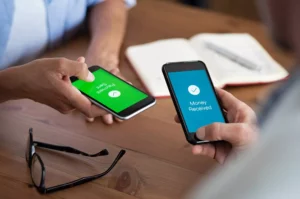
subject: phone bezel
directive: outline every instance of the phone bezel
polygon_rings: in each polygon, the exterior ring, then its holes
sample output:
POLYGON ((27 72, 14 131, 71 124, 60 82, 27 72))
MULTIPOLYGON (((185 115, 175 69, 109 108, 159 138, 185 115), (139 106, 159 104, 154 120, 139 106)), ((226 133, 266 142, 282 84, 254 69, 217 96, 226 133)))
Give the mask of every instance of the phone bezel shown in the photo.
MULTIPOLYGON (((98 70, 103 70, 122 81, 123 82, 134 88, 147 95, 148 97, 127 108, 120 112, 116 112, 111 109, 97 100, 88 95, 82 91, 80 91, 81 93, 87 97, 96 105, 104 109, 115 116, 123 120, 129 119, 130 118, 155 104, 155 98, 151 96, 143 91, 130 84, 122 79, 111 73, 103 68, 99 66, 95 65, 96 66, 91 66, 89 69, 89 71, 93 73, 94 72, 98 70)), ((72 83, 78 80, 78 78, 73 76, 74 77, 70 77, 70 79, 72 83)))
POLYGON ((188 142, 194 145, 207 143, 212 141, 201 140, 197 139, 195 132, 189 132, 182 113, 177 99, 171 82, 168 73, 171 72, 189 71, 196 70, 204 70, 206 73, 211 84, 219 106, 221 110, 225 122, 227 123, 226 115, 225 114, 223 110, 221 102, 216 92, 208 70, 205 64, 201 61, 195 61, 191 62, 180 62, 168 63, 164 65, 163 64, 162 71, 167 85, 170 92, 171 96, 173 102, 177 113, 186 138, 188 142))

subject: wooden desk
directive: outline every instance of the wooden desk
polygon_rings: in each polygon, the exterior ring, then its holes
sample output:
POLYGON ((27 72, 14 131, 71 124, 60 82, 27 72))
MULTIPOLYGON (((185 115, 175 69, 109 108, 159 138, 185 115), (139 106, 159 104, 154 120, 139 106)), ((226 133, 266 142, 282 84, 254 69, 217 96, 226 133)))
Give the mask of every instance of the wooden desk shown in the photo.
MULTIPOLYGON (((175 111, 170 99, 159 100, 155 107, 124 123, 111 126, 104 126, 98 118, 93 124, 86 123, 80 114, 62 115, 46 106, 40 105, 28 100, 8 102, 0 105, 0 198, 68 198, 72 199, 93 198, 173 198, 178 198, 214 166, 214 162, 204 157, 196 157, 191 154, 191 149, 185 139, 180 126, 173 122, 175 111), (94 153, 106 147, 112 154, 106 158, 86 158, 48 151, 38 150, 47 168, 47 186, 72 180, 80 177, 98 173, 108 166, 120 149, 127 149, 127 153, 119 164, 108 176, 90 183, 67 190, 44 196, 38 194, 34 188, 29 188, 31 181, 29 171, 26 165, 24 155, 29 126, 34 128, 34 140, 63 145, 69 145, 87 152, 94 153)), ((130 11, 128 30, 125 40, 123 50, 128 46, 148 42, 159 39, 174 37, 188 37, 201 32, 249 32, 260 41, 269 52, 283 65, 290 65, 292 61, 290 57, 276 50, 266 36, 262 25, 253 22, 181 6, 175 4, 152 0, 140 0, 139 5, 130 11)), ((88 38, 79 38, 56 50, 47 54, 46 57, 61 56, 73 59, 84 54, 88 42, 88 38)), ((254 105, 256 99, 259 94, 268 90, 270 86, 255 86, 228 88, 228 90, 250 105, 254 105)), ((121 70, 129 80, 140 87, 142 87, 136 76, 132 71, 126 58, 122 54, 121 61, 121 70)))

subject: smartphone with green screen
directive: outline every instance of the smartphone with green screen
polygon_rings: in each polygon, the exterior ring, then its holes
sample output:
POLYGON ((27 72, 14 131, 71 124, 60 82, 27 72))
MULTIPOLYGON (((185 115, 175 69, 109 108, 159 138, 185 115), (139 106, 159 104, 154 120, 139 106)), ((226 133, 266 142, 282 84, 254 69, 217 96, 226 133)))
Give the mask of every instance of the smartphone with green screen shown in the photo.
POLYGON ((88 69, 95 75, 95 80, 92 82, 86 82, 75 77, 70 78, 73 86, 77 88, 82 94, 86 96, 96 105, 104 109, 118 118, 124 120, 128 119, 149 108, 155 104, 155 98, 149 95, 135 87, 123 80, 112 74, 101 67, 97 66, 93 66, 88 69))

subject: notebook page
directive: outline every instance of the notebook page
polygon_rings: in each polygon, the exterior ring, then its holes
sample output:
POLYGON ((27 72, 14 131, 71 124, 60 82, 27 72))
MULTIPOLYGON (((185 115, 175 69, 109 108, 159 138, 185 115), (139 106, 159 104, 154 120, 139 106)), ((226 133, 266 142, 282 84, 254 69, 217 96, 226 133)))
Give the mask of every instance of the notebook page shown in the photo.
POLYGON ((218 55, 211 52, 206 49, 205 44, 202 40, 194 40, 194 39, 190 41, 190 45, 197 53, 199 57, 202 57, 202 60, 206 65, 209 72, 212 77, 211 77, 215 87, 222 87, 225 85, 224 80, 224 71, 227 72, 227 71, 224 66, 219 59, 218 55))
POLYGON ((203 57, 203 60, 206 64, 208 69, 220 83, 221 87, 222 87, 229 83, 234 83, 236 82, 241 83, 240 81, 244 82, 244 76, 249 76, 249 73, 252 73, 252 75, 255 75, 255 73, 249 70, 230 60, 210 50, 208 50, 202 38, 192 38, 190 44, 199 55, 203 57))
POLYGON ((199 58, 195 51, 189 46, 189 42, 184 39, 167 39, 165 40, 161 40, 146 44, 132 46, 127 49, 126 54, 134 69, 140 78, 143 82, 147 89, 153 96, 157 97, 168 96, 170 95, 162 73, 162 66, 167 63, 171 62, 192 61, 199 60, 199 58))
POLYGON ((197 53, 201 55, 206 58, 208 63, 213 61, 214 63, 210 65, 211 70, 217 71, 216 77, 224 84, 240 84, 247 83, 270 82, 278 80, 285 78, 288 74, 283 67, 280 66, 264 49, 251 35, 247 34, 200 34, 193 37, 190 41, 190 45, 194 48, 197 53), (211 50, 206 47, 206 42, 209 42, 234 54, 249 60, 257 65, 261 66, 261 71, 250 70, 231 60, 211 50))

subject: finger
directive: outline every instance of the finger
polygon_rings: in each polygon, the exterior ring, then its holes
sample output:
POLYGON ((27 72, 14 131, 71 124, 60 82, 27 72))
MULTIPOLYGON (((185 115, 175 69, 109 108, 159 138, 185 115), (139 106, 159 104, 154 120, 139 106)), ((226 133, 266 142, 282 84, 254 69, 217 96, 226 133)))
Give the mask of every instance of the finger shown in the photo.
MULTIPOLYGON (((68 60, 66 59, 61 59, 64 60, 61 64, 62 66, 64 75, 73 76, 75 76, 79 78, 88 82, 90 82, 94 81, 95 77, 94 76, 88 69, 87 64, 77 61, 68 60)), ((79 58, 81 62, 82 60, 83 62, 83 58, 79 58)))
POLYGON ((116 117, 113 118, 118 122, 121 123, 125 120, 122 120, 116 117))
POLYGON ((83 63, 85 63, 85 57, 82 57, 82 56, 78 58, 77 61, 83 63))
POLYGON ((221 164, 223 164, 230 153, 230 152, 232 148, 231 144, 230 144, 226 142, 218 142, 214 143, 216 149, 215 153, 215 157, 214 158, 221 164))
POLYGON ((223 108, 228 111, 228 120, 231 122, 245 122, 254 123, 255 121, 255 114, 253 110, 246 104, 243 102, 239 100, 230 93, 222 89, 216 88, 216 91, 222 103, 223 108))
POLYGON ((257 136, 257 134, 256 130, 252 125, 245 123, 215 123, 201 128, 197 130, 196 134, 198 139, 203 140, 215 141, 219 141, 223 140, 227 141, 235 147, 244 145, 248 145, 252 143, 256 140, 257 136))
POLYGON ((178 116, 177 114, 174 118, 175 122, 180 123, 180 121, 178 116))
POLYGON ((216 154, 215 147, 213 144, 208 143, 206 144, 193 146, 192 151, 193 154, 196 155, 202 155, 207 156, 213 158, 215 157, 215 152, 216 154))
POLYGON ((88 117, 92 117, 92 105, 89 99, 83 95, 78 91, 78 89, 71 85, 65 85, 63 89, 65 97, 66 97, 71 105, 78 110, 88 117))
POLYGON ((225 108, 227 110, 235 109, 237 107, 241 104, 245 104, 243 102, 239 100, 230 93, 222 89, 216 88, 216 93, 217 91, 218 96, 222 102, 223 108, 225 108))
POLYGON ((122 75, 119 69, 120 68, 115 68, 109 71, 111 72, 111 73, 117 76, 123 80, 126 81, 125 77, 122 75))
POLYGON ((133 85, 132 82, 127 81, 126 79, 121 73, 119 69, 120 68, 115 68, 110 71, 110 72, 118 77, 123 80, 132 85, 133 85))
POLYGON ((113 116, 111 114, 107 114, 103 116, 103 122, 106 124, 113 124, 113 116))
POLYGON ((72 86, 77 93, 80 94, 82 93, 80 92, 79 89, 72 85, 72 86))
POLYGON ((92 104, 91 106, 91 110, 90 117, 88 117, 85 119, 89 122, 94 122, 95 118, 96 117, 103 116, 107 114, 108 113, 104 110, 92 104))
POLYGON ((74 87, 71 87, 74 91, 68 95, 67 94, 70 104, 74 107, 81 112, 88 118, 89 118, 88 121, 92 122, 94 121, 94 117, 101 116, 102 116, 108 113, 105 110, 101 109, 96 106, 92 104, 91 104, 90 100, 80 93, 81 92, 76 91, 74 87))
POLYGON ((85 119, 89 122, 94 122, 94 118, 85 117, 87 118, 85 119))
POLYGON ((91 109, 91 114, 92 118, 93 118, 106 115, 108 113, 106 111, 102 109, 97 106, 92 104, 91 109))
POLYGON ((75 108, 81 112, 86 116, 89 118, 92 118, 96 116, 101 116, 107 114, 105 111, 92 104, 90 100, 88 98, 81 94, 81 93, 77 88, 72 85, 65 85, 64 89, 61 90, 63 90, 66 97, 69 101, 70 104, 75 108))
MULTIPOLYGON (((100 116, 106 113, 106 112, 96 107, 95 108, 93 104, 92 106, 91 115, 96 116, 100 116)), ((79 57, 77 60, 78 62, 85 63, 85 57, 79 57)), ((93 117, 86 117, 86 120, 89 122, 94 122, 95 118, 93 117)))
POLYGON ((53 104, 53 102, 49 102, 49 103, 46 102, 44 103, 56 110, 63 114, 68 114, 74 111, 75 110, 73 106, 68 104, 69 103, 53 104))
POLYGON ((119 68, 114 68, 110 70, 109 70, 112 74, 117 75, 121 72, 120 71, 119 68))

